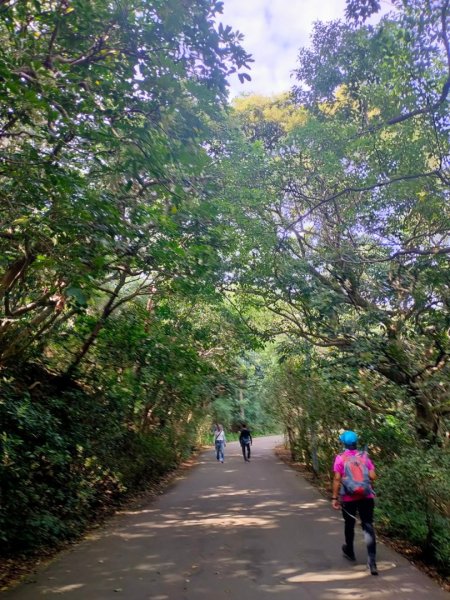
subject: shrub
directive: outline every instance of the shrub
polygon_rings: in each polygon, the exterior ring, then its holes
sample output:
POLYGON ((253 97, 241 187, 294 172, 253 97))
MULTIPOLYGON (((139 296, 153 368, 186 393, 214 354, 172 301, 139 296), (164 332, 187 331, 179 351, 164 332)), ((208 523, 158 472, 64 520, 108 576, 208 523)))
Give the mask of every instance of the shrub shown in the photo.
POLYGON ((379 497, 378 508, 379 522, 386 533, 391 534, 420 546, 423 550, 424 558, 435 561, 444 573, 450 573, 450 481, 448 475, 450 471, 450 451, 441 448, 423 449, 412 448, 390 463, 381 464, 378 469, 380 476, 377 488, 379 497))
POLYGON ((142 488, 176 466, 180 451, 173 442, 170 431, 161 430, 144 434, 126 427, 123 421, 123 410, 120 404, 99 395, 90 395, 73 385, 56 385, 50 378, 41 387, 39 393, 30 394, 25 386, 3 379, 1 383, 0 420, 2 427, 0 434, 0 536, 3 554, 31 553, 43 546, 54 546, 61 542, 78 536, 97 515, 111 510, 127 492, 142 488))

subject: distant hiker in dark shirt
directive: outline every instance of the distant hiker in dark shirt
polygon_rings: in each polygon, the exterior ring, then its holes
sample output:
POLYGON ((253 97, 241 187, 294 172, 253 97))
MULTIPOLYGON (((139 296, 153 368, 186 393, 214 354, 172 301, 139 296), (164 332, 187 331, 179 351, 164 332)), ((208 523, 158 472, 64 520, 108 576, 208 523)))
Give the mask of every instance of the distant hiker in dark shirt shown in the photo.
POLYGON ((345 525, 345 543, 342 547, 343 556, 352 561, 355 561, 354 545, 354 532, 356 521, 357 512, 360 518, 368 553, 368 567, 372 575, 379 575, 376 563, 376 539, 373 524, 374 502, 374 495, 372 484, 376 477, 375 472, 375 467, 366 452, 358 452, 357 447, 358 436, 355 432, 346 430, 339 437, 345 448, 344 452, 336 456, 333 468, 334 473, 332 507, 337 510, 341 509, 345 525))
POLYGON ((243 424, 240 432, 239 441, 241 445, 242 449, 243 456, 245 461, 248 462, 250 461, 251 452, 250 447, 252 443, 252 436, 250 431, 245 424, 243 424))

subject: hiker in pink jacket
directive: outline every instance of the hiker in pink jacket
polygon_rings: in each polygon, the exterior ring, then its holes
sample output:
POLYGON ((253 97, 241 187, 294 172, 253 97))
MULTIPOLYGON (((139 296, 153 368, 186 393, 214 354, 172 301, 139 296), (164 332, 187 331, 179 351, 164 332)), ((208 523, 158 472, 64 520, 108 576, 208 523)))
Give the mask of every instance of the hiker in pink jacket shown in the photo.
POLYGON ((374 502, 374 495, 372 484, 376 477, 375 468, 367 453, 358 451, 357 447, 358 435, 352 431, 344 431, 339 438, 346 450, 336 456, 333 469, 334 473, 332 501, 333 509, 342 510, 345 526, 345 544, 341 547, 344 557, 352 561, 356 560, 354 550, 354 532, 357 512, 360 518, 368 553, 368 567, 372 575, 378 575, 376 560, 376 538, 373 524, 374 502))

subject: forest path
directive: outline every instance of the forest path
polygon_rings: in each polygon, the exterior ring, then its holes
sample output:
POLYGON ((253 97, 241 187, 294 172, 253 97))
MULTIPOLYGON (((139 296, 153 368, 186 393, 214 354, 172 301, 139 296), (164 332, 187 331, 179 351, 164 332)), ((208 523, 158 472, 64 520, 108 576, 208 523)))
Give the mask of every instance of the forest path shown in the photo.
POLYGON ((212 450, 202 453, 196 466, 182 475, 163 495, 145 505, 118 515, 102 530, 59 556, 26 582, 2 594, 7 600, 32 600, 57 597, 72 600, 99 600, 124 598, 131 600, 228 600, 242 598, 246 600, 356 600, 430 600, 449 599, 449 595, 390 548, 380 544, 378 550, 379 577, 371 576, 365 567, 365 547, 358 527, 356 550, 358 561, 353 566, 340 555, 344 527, 341 517, 299 474, 280 461, 273 453, 273 447, 282 440, 279 436, 254 439, 251 463, 244 463, 238 442, 228 443, 224 465, 217 462, 212 450))

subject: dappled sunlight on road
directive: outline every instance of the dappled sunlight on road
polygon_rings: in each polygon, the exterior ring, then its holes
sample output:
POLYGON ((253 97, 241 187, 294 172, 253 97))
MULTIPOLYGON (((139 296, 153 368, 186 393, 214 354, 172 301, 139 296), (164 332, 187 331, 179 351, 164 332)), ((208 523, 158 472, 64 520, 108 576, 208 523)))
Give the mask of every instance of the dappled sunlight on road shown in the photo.
POLYGON ((132 532, 128 530, 126 532, 116 531, 113 535, 128 540, 155 535, 157 530, 171 529, 171 535, 184 535, 183 530, 198 527, 205 528, 209 531, 227 530, 231 527, 248 528, 252 527, 273 529, 279 526, 279 519, 310 513, 311 518, 327 521, 334 516, 331 514, 329 518, 319 517, 317 513, 317 502, 286 502, 281 491, 276 490, 270 491, 264 488, 256 488, 244 487, 238 490, 222 485, 216 487, 213 493, 198 494, 198 499, 202 500, 202 511, 195 510, 193 505, 186 502, 185 506, 178 512, 162 512, 157 515, 147 509, 127 513, 140 518, 133 527, 136 531, 132 532), (218 501, 223 505, 226 498, 227 511, 217 511, 218 501), (248 504, 248 498, 254 498, 255 502, 248 504), (215 510, 210 510, 209 506, 215 510))
MULTIPOLYGON (((190 517, 186 520, 169 520, 164 523, 150 523, 138 525, 140 527, 145 527, 148 529, 163 529, 177 527, 189 527, 204 526, 209 527, 214 526, 222 528, 226 528, 231 525, 248 526, 252 526, 263 527, 261 526, 271 527, 275 526, 274 522, 268 519, 247 517, 239 515, 225 513, 214 517, 210 516, 203 517, 198 519, 190 517)), ((139 537, 139 534, 127 534, 116 534, 128 539, 135 537, 139 537)), ((148 535, 148 533, 144 533, 141 535, 148 535)))
POLYGON ((50 591, 53 593, 57 594, 61 594, 72 591, 77 590, 84 587, 84 584, 71 584, 73 585, 68 585, 62 586, 58 588, 49 589, 48 591, 50 591))
POLYGON ((158 512, 153 509, 145 509, 139 508, 141 509, 127 510, 121 510, 116 513, 118 515, 126 515, 128 516, 145 514, 150 515, 154 514, 158 512))
POLYGON ((226 457, 230 469, 220 465, 210 453, 204 455, 198 466, 150 504, 124 510, 103 530, 95 532, 72 553, 68 553, 39 578, 21 589, 17 596, 11 594, 11 600, 34 600, 55 595, 72 600, 108 600, 119 597, 135 600, 213 600, 231 600, 242 596, 249 600, 393 600, 440 600, 435 588, 413 587, 415 573, 405 561, 401 565, 389 560, 386 549, 380 549, 379 577, 371 577, 365 566, 365 549, 360 532, 357 542, 358 564, 349 564, 340 554, 343 532, 341 518, 319 494, 295 472, 277 461, 268 447, 254 443, 255 457, 248 465, 230 443, 226 457))
POLYGON ((230 491, 218 488, 217 490, 216 490, 212 493, 199 495, 199 498, 204 499, 215 499, 222 498, 226 496, 241 496, 242 494, 241 490, 236 490, 230 491))
POLYGON ((351 573, 340 571, 327 570, 326 572, 308 572, 289 577, 287 581, 292 583, 311 582, 322 582, 341 581, 343 580, 348 581, 356 579, 360 579, 368 576, 367 570, 355 570, 351 573))

